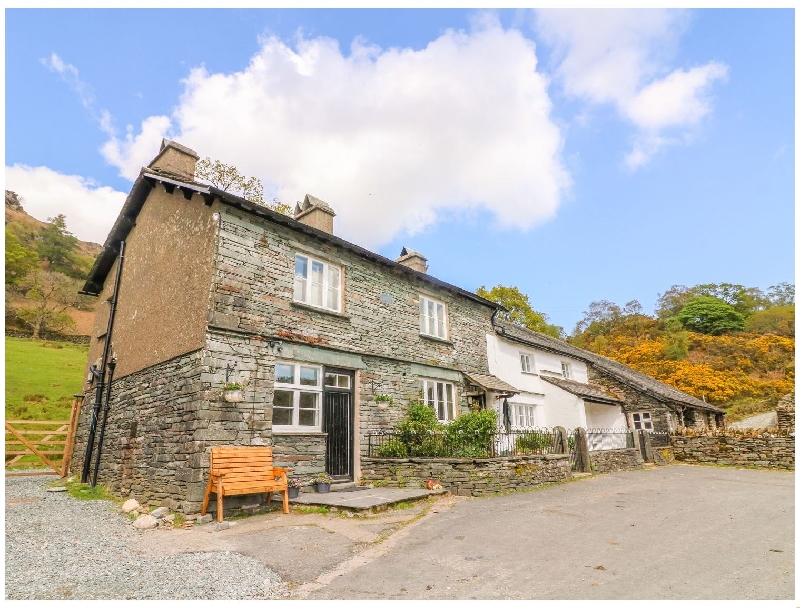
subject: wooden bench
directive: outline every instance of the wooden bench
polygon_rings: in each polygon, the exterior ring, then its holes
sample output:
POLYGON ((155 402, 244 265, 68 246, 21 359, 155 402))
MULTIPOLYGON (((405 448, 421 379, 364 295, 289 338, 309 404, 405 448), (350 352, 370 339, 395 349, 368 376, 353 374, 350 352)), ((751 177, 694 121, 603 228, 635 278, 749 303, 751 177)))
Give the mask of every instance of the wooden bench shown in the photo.
POLYGON ((271 499, 272 492, 283 491, 283 512, 289 514, 287 469, 273 466, 273 455, 270 447, 262 446, 222 446, 211 448, 211 457, 208 484, 200 513, 205 516, 211 492, 217 493, 217 522, 223 522, 223 497, 227 496, 260 493, 267 493, 267 505, 271 499))

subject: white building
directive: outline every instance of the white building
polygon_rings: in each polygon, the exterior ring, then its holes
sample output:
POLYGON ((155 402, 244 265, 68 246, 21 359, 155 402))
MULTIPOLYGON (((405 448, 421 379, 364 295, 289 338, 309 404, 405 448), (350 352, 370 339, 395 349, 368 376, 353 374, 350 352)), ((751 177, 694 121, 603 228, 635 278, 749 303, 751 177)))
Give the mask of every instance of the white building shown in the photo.
POLYGON ((498 412, 498 419, 510 423, 511 431, 535 427, 596 428, 612 428, 623 429, 628 427, 620 398, 596 385, 590 384, 585 362, 569 355, 569 347, 562 352, 535 347, 505 337, 499 333, 487 335, 488 366, 491 374, 518 390, 517 394, 487 393, 487 407, 491 407, 498 412), (504 412, 504 400, 508 402, 508 413, 504 412))

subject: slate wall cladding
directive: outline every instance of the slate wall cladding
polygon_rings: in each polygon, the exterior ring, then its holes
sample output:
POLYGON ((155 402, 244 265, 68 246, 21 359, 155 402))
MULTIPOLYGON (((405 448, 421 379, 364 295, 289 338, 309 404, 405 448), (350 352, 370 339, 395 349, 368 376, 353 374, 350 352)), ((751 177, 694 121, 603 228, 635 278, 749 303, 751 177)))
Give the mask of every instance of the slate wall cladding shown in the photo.
POLYGON ((352 352, 487 373, 486 334, 491 331, 491 308, 444 289, 433 287, 397 268, 382 267, 355 254, 259 218, 222 207, 216 258, 216 273, 213 280, 211 325, 297 340, 352 352), (340 315, 293 303, 295 253, 305 254, 342 267, 344 309, 340 315), (450 334, 448 343, 419 336, 419 297, 421 293, 447 303, 450 334))
POLYGON ((702 436, 698 437, 672 436, 672 453, 675 461, 687 463, 714 464, 785 469, 795 470, 795 437, 747 437, 725 436, 714 437, 702 436))
POLYGON ((643 461, 639 450, 635 448, 625 448, 627 449, 592 451, 589 452, 592 472, 599 473, 617 471, 632 470, 642 468, 643 461))
POLYGON ((442 488, 460 496, 478 496, 529 489, 544 484, 568 480, 571 475, 568 455, 533 455, 490 459, 388 459, 366 458, 362 460, 362 482, 389 487, 425 487, 428 479, 438 480, 442 488))

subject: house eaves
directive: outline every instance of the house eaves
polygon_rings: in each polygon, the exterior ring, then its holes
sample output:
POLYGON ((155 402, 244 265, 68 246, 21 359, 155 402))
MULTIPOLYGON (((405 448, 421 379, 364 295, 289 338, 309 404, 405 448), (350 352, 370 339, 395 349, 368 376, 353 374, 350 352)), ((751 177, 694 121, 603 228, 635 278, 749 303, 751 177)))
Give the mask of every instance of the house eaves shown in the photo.
POLYGON ((105 242, 103 251, 99 254, 80 293, 98 296, 119 252, 120 241, 125 240, 133 227, 148 195, 157 183, 162 183, 169 193, 179 188, 188 200, 193 192, 200 194, 208 206, 216 199, 222 203, 348 251, 401 275, 414 278, 433 287, 451 292, 494 310, 505 310, 501 305, 384 257, 345 240, 297 221, 290 217, 212 186, 196 182, 186 182, 175 176, 149 168, 144 168, 135 182, 112 229, 105 242))
POLYGON ((542 375, 541 379, 559 388, 587 401, 610 405, 620 405, 624 403, 621 399, 607 392, 596 386, 562 378, 549 377, 542 375))
POLYGON ((478 386, 486 390, 502 394, 509 396, 519 394, 521 391, 493 375, 489 374, 467 373, 463 374, 471 384, 478 386))

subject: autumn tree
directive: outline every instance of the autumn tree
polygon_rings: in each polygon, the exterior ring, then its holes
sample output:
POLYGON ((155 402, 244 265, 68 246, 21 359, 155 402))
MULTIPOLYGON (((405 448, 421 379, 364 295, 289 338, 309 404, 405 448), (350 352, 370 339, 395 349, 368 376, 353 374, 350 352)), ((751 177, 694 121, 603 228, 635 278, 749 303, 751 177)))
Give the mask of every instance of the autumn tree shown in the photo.
POLYGON ((488 290, 482 285, 476 291, 477 295, 486 299, 500 304, 508 310, 499 312, 497 317, 509 323, 558 338, 563 338, 563 328, 549 323, 547 315, 534 310, 527 295, 522 293, 516 286, 510 286, 497 285, 488 290))
POLYGON ((698 296, 689 300, 676 317, 687 330, 712 335, 719 335, 733 331, 740 331, 744 329, 745 323, 744 317, 730 304, 712 296, 698 296))
POLYGON ((82 297, 77 293, 80 288, 80 281, 60 273, 41 270, 30 274, 22 280, 21 287, 23 292, 32 305, 22 307, 16 311, 17 317, 33 329, 33 339, 39 339, 41 334, 44 329, 60 331, 73 327, 75 322, 66 312, 68 308, 80 306, 82 297))
POLYGON ((266 207, 285 215, 292 215, 291 207, 275 199, 271 202, 265 202, 263 195, 263 185, 260 179, 253 177, 247 177, 241 174, 235 166, 207 157, 197 162, 195 174, 198 179, 209 183, 213 186, 227 192, 238 195, 252 202, 266 207))

